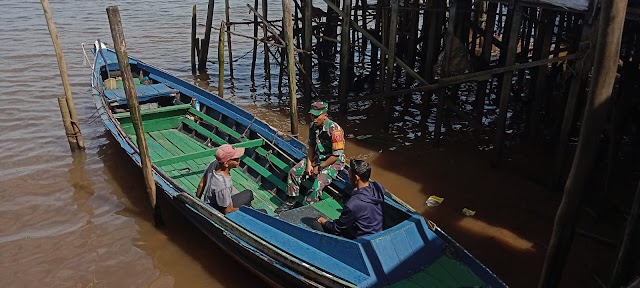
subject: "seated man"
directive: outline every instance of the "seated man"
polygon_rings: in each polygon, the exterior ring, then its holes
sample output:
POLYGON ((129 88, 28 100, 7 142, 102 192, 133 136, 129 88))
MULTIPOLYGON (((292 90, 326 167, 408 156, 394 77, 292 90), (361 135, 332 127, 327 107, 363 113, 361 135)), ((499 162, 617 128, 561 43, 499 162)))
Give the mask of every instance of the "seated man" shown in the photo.
MULTIPOLYGON (((339 218, 335 221, 331 221, 323 217, 318 217, 316 221, 321 225, 321 231, 351 239, 353 239, 382 231, 383 225, 382 204, 384 200, 384 189, 382 185, 373 181, 369 182, 369 178, 371 174, 371 169, 370 164, 362 160, 351 160, 349 170, 349 174, 350 182, 356 187, 347 201, 339 218)), ((313 228, 319 230, 317 226, 313 228)))
POLYGON ((294 208, 296 202, 296 198, 299 194, 299 187, 304 177, 309 176, 315 178, 311 188, 310 195, 306 200, 309 205, 318 201, 323 189, 332 182, 332 181, 344 167, 345 163, 344 146, 345 146, 344 133, 341 127, 336 123, 330 120, 327 115, 329 105, 325 102, 314 102, 309 113, 313 115, 314 119, 309 131, 308 149, 307 157, 302 160, 289 170, 287 185, 288 187, 288 196, 284 203, 274 213, 283 212, 294 208))
POLYGON ((249 206, 254 197, 250 190, 245 190, 232 196, 232 179, 230 173, 230 169, 238 167, 240 158, 244 153, 245 148, 235 148, 228 144, 225 144, 218 147, 215 155, 215 159, 208 166, 197 188, 196 197, 199 198, 204 194, 204 202, 224 214, 227 214, 238 210, 243 205, 249 206))

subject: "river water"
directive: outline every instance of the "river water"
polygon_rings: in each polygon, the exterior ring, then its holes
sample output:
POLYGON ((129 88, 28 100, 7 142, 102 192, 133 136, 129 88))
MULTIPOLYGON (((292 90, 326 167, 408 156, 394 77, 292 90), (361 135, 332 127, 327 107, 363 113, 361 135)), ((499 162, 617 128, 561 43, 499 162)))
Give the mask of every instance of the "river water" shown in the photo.
MULTIPOLYGON (((175 211, 167 211, 166 227, 158 229, 153 226, 140 172, 105 129, 94 113, 96 109, 90 97, 90 70, 86 65, 80 43, 92 43, 98 38, 107 43, 111 42, 105 6, 119 4, 129 54, 192 81, 189 56, 191 1, 52 1, 51 5, 64 51, 74 97, 86 146, 86 152, 70 154, 63 132, 56 98, 64 95, 54 52, 39 1, 0 1, 0 147, 0 287, 261 287, 266 285, 241 265, 233 260, 175 211)), ((389 135, 382 133, 371 111, 355 109, 348 114, 334 115, 348 135, 347 156, 368 159, 374 166, 373 177, 439 225, 504 280, 515 287, 534 287, 541 268, 553 218, 555 203, 536 199, 543 191, 520 166, 508 163, 506 169, 490 169, 485 151, 453 142, 440 151, 413 139, 413 132, 397 129, 389 135), (427 208, 424 202, 430 194, 445 197, 445 202, 438 208, 427 208), (476 217, 464 217, 460 211, 464 208, 478 210, 476 217)), ((233 80, 226 76, 226 99, 242 106, 283 131, 289 127, 285 103, 266 91, 263 80, 253 86, 249 79, 250 63, 251 40, 234 37, 235 76, 233 80)), ((241 21, 251 17, 244 0, 231 0, 231 21, 241 21)), ((270 19, 279 19, 280 1, 270 1, 270 19)), ((197 3, 200 24, 205 21, 206 0, 197 3)), ((252 35, 252 26, 236 26, 234 31, 252 35)), ((217 2, 214 24, 222 19, 222 5, 217 2)), ((198 85, 216 90, 215 84, 197 80, 198 85)), ((216 41, 212 40, 210 58, 216 58, 216 41)), ((217 79, 216 65, 210 64, 211 79, 217 79)), ((261 68, 257 68, 256 79, 265 79, 261 68)), ((411 124, 413 109, 403 115, 411 124)), ((275 88, 277 75, 274 63, 273 82, 275 88)), ((211 39, 218 39, 215 30, 211 39)))

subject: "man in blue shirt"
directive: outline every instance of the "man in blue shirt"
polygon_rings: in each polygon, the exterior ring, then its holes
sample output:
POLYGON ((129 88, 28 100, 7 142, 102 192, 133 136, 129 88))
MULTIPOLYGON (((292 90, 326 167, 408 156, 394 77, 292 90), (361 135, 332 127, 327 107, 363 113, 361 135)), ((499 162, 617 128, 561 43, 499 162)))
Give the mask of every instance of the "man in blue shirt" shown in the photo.
POLYGON ((363 160, 351 160, 349 170, 350 182, 356 187, 347 201, 339 218, 334 221, 329 220, 323 217, 319 217, 315 220, 322 226, 322 230, 327 233, 341 236, 349 239, 353 239, 382 231, 383 225, 382 204, 384 200, 384 187, 379 183, 369 180, 371 173, 371 165, 363 160))

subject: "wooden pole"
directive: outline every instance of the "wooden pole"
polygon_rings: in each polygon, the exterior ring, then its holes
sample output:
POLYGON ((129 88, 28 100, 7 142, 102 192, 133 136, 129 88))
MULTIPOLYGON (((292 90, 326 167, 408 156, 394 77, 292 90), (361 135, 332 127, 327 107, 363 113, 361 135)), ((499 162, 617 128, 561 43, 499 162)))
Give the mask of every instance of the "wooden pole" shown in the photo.
MULTIPOLYGON (((256 60, 257 56, 258 30, 259 25, 257 16, 254 13, 254 22, 253 20, 254 27, 254 31, 253 35, 254 39, 253 44, 252 58, 251 71, 251 81, 255 87, 255 76, 256 60)), ((254 9, 258 10, 258 1, 260 0, 255 0, 254 5, 254 9)))
MULTIPOLYGON (((350 77, 349 72, 349 59, 351 46, 350 37, 350 18, 352 6, 351 4, 351 0, 344 0, 342 11, 343 15, 341 26, 340 39, 340 66, 338 101, 344 101, 347 97, 350 77)), ((340 104, 338 109, 342 112, 347 112, 347 104, 340 104)))
MULTIPOLYGON (((231 34, 229 30, 228 33, 227 37, 228 51, 229 62, 230 74, 230 78, 232 79, 234 78, 233 57, 231 39, 231 34)), ((225 18, 227 23, 231 22, 230 21, 230 15, 229 0, 225 0, 225 18)))
MULTIPOLYGON (((548 66, 539 66, 537 70, 535 78, 536 82, 529 113, 529 143, 534 144, 538 135, 538 126, 540 119, 540 110, 542 102, 542 99, 548 91, 544 89, 547 83, 547 77, 545 77, 547 72, 548 66)), ((534 49, 534 59, 547 59, 550 54, 551 42, 553 35, 553 30, 555 25, 556 13, 550 10, 544 10, 541 14, 541 21, 537 38, 535 42, 536 47, 534 49)))
MULTIPOLYGON (((52 12, 48 0, 41 0, 42 5, 49 32, 54 46, 60 74, 62 81, 69 113, 73 130, 72 135, 76 138, 77 148, 81 149, 85 149, 83 138, 79 125, 78 118, 73 100, 70 83, 69 80, 65 60, 55 24, 54 22, 52 12)), ((71 144, 72 150, 75 150, 71 144)))
MULTIPOLYGON (((458 12, 457 13, 458 0, 451 0, 449 9, 448 10, 448 21, 445 39, 444 56, 442 63, 442 71, 441 75, 445 77, 449 76, 450 70, 449 66, 451 59, 451 55, 455 33, 455 24, 457 20, 458 12)), ((435 147, 439 147, 442 133, 442 124, 444 116, 446 91, 443 88, 435 92, 438 100, 437 104, 436 119, 434 134, 434 141, 433 143, 435 147)))
POLYGON ((135 87, 126 49, 125 38, 121 23, 119 10, 118 6, 108 6, 106 9, 107 13, 114 46, 116 53, 122 77, 124 91, 127 99, 127 103, 136 135, 137 144, 140 155, 140 160, 145 182, 152 207, 156 209, 156 188, 151 161, 149 157, 147 144, 135 87))
POLYGON ((290 117, 291 127, 291 134, 297 137, 298 133, 297 97, 295 64, 293 31, 291 2, 288 0, 282 0, 283 18, 283 29, 285 38, 287 55, 287 59, 289 90, 290 117))
MULTIPOLYGON (((433 65, 435 56, 434 52, 440 48, 439 41, 436 44, 436 37, 440 37, 438 21, 437 13, 440 12, 424 10, 424 14, 423 23, 428 24, 428 31, 423 30, 423 36, 426 31, 427 35, 423 44, 426 49, 424 59, 423 70, 423 78, 428 81, 433 81, 433 65)), ((430 109, 429 105, 431 96, 433 93, 430 91, 425 91, 422 95, 421 101, 422 103, 421 119, 419 124, 421 136, 426 136, 428 132, 427 124, 430 113, 430 109)), ((434 1, 433 9, 440 7, 441 1, 434 1)))
POLYGON ((618 258, 616 262, 614 270, 609 286, 610 288, 621 287, 624 283, 623 275, 625 274, 627 265, 628 267, 628 262, 631 246, 633 243, 634 237, 638 228, 638 220, 640 213, 640 184, 639 182, 634 198, 631 211, 629 216, 622 243, 620 247, 618 258))
POLYGON ((196 5, 194 4, 192 8, 192 19, 191 42, 191 66, 192 74, 196 75, 196 47, 197 43, 196 32, 197 27, 196 10, 196 5))
POLYGON ((209 0, 207 11, 207 17, 206 22, 204 39, 202 41, 199 58, 198 70, 202 74, 207 72, 207 68, 206 68, 208 56, 213 19, 214 0, 209 0))
MULTIPOLYGON (((269 47, 267 42, 268 36, 267 28, 266 24, 263 24, 263 38, 265 41, 264 46, 264 64, 263 64, 265 71, 265 76, 267 83, 267 89, 270 93, 272 88, 271 83, 271 69, 269 57, 269 47)), ((262 0, 262 14, 265 20, 268 21, 268 15, 267 17, 268 9, 268 4, 267 0, 262 0)))
MULTIPOLYGON (((498 5, 497 3, 490 2, 487 4, 486 17, 485 34, 482 43, 482 50, 481 54, 482 60, 482 67, 487 70, 490 66, 493 44, 492 45, 496 21, 496 12, 498 5)), ((483 81, 478 84, 477 95, 474 112, 474 119, 479 122, 481 122, 483 117, 488 85, 489 81, 483 81)), ((481 134, 481 131, 477 132, 481 134)))
POLYGON ((224 45, 225 38, 226 26, 224 21, 221 21, 219 34, 218 51, 218 94, 219 97, 224 98, 224 66, 225 62, 224 57, 224 49, 225 43, 224 45))
POLYGON ((62 118, 64 130, 67 137, 70 148, 73 151, 77 150, 78 146, 76 138, 73 133, 73 129, 71 123, 71 119, 69 113, 68 106, 66 102, 66 97, 59 97, 58 102, 62 118))
MULTIPOLYGON (((395 60, 397 28, 399 7, 399 0, 391 0, 391 14, 389 26, 388 41, 388 50, 387 69, 385 81, 384 93, 392 92, 392 86, 394 73, 393 73, 395 65, 395 60)), ((384 106, 386 121, 387 129, 390 129, 391 119, 392 103, 394 103, 393 99, 389 99, 385 101, 384 106)))
MULTIPOLYGON (((504 72, 502 83, 499 108, 497 122, 497 128, 495 142, 495 153, 494 164, 497 165, 501 161, 503 150, 505 129, 509 99, 511 94, 513 71, 504 72)), ((510 25, 508 43, 504 65, 509 66, 515 64, 516 49, 519 30, 522 20, 522 8, 517 1, 514 5, 513 10, 511 10, 512 16, 510 23, 507 25, 510 25)))
POLYGON ((303 22, 304 35, 303 48, 306 54, 302 54, 303 64, 304 70, 306 75, 304 83, 304 97, 306 102, 311 103, 312 99, 312 88, 313 84, 312 71, 312 41, 313 27, 312 18, 313 4, 312 0, 302 0, 301 4, 304 5, 304 24, 303 22))
POLYGON ((570 250, 573 239, 581 201, 584 195, 586 185, 596 159, 602 129, 605 124, 610 100, 616 76, 627 4, 628 0, 601 1, 601 19, 595 53, 593 74, 581 127, 580 136, 576 153, 571 170, 565 188, 564 195, 556 216, 552 235, 539 284, 539 288, 558 287, 565 263, 570 250))
MULTIPOLYGON (((573 70, 577 73, 571 81, 564 114, 555 152, 555 168, 554 179, 552 183, 552 190, 557 191, 561 191, 563 182, 562 183, 565 167, 565 162, 567 158, 566 151, 571 130, 574 123, 576 104, 580 94, 584 92, 585 87, 584 83, 592 67, 593 61, 594 48, 584 47, 587 52, 584 58, 576 60, 573 66, 573 70)), ((587 23, 583 29, 581 40, 582 42, 589 41, 592 43, 597 43, 597 29, 592 28, 599 25, 592 23, 587 23)))

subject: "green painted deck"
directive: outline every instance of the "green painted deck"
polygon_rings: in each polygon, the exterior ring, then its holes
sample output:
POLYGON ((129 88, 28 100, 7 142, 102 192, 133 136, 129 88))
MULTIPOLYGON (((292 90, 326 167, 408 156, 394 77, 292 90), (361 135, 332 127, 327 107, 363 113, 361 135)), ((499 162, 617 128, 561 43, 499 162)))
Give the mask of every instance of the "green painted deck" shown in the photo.
MULTIPOLYGON (((195 115, 202 121, 217 128, 234 140, 236 147, 244 147, 254 150, 256 154, 267 159, 271 165, 282 171, 288 171, 291 167, 264 148, 264 139, 250 140, 245 138, 238 132, 203 113, 192 108, 188 105, 178 105, 142 111, 145 133, 151 161, 193 196, 196 192, 197 187, 205 170, 210 162, 214 159, 215 147, 228 143, 224 139, 192 120, 187 114, 195 115), (182 131, 180 127, 187 127, 206 137, 214 147, 209 147, 182 131)), ((231 173, 233 184, 237 191, 249 190, 253 191, 255 200, 251 203, 253 208, 266 210, 270 214, 282 204, 282 200, 274 194, 278 191, 268 191, 239 169, 232 169, 231 173)), ((287 190, 286 181, 277 177, 255 160, 245 155, 241 157, 241 166, 246 165, 256 172, 265 180, 273 184, 281 193, 287 190)), ((333 219, 338 218, 343 206, 324 192, 322 201, 315 203, 314 207, 333 219)), ((137 146, 135 133, 128 112, 114 115, 119 120, 124 131, 131 139, 137 146)), ((310 181, 304 181, 303 185, 310 187, 310 181)))
POLYGON ((422 271, 416 274, 411 277, 387 287, 400 288, 451 288, 490 287, 486 284, 464 265, 455 260, 452 259, 445 255, 443 255, 433 263, 422 271))

